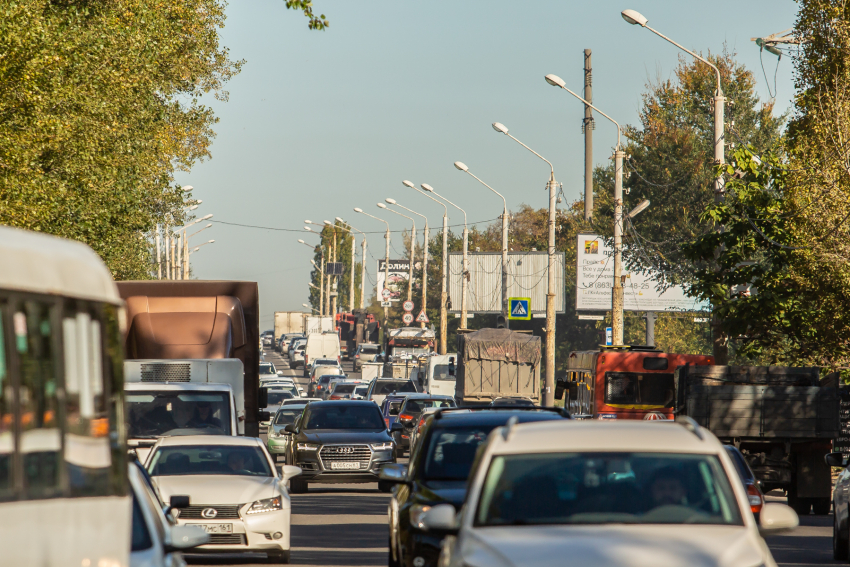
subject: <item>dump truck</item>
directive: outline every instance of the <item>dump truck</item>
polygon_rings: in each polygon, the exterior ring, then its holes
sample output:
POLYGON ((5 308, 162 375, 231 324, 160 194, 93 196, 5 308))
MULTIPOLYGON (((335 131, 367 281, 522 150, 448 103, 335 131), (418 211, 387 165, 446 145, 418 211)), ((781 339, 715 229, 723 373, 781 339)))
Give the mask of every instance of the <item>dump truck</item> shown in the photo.
POLYGON ((125 341, 125 373, 130 376, 138 375, 138 381, 149 384, 162 383, 209 382, 211 377, 221 383, 230 385, 236 400, 239 433, 249 436, 259 436, 259 423, 265 415, 263 393, 259 386, 259 314, 258 287, 256 282, 230 281, 169 280, 165 281, 135 281, 117 282, 118 291, 127 304, 127 333, 125 341))
POLYGON ((789 504, 799 514, 807 514, 813 507, 815 514, 829 514, 831 502, 831 472, 823 457, 832 451, 833 441, 839 437, 839 392, 835 384, 821 385, 818 368, 706 366, 683 365, 675 370, 675 414, 690 416, 701 426, 707 428, 723 442, 739 448, 766 492, 781 488, 787 495, 789 504))
POLYGON ((278 311, 274 313, 274 325, 273 348, 278 351, 277 343, 282 335, 292 333, 305 333, 305 319, 308 315, 304 312, 292 311, 278 311))
MULTIPOLYGON (((542 360, 540 337, 500 328, 487 328, 458 336, 458 363, 456 369, 455 395, 458 405, 477 405, 489 404, 493 399, 506 397, 527 398, 538 404, 540 400, 540 369, 542 360)), ((450 376, 454 369, 449 365, 450 376)))

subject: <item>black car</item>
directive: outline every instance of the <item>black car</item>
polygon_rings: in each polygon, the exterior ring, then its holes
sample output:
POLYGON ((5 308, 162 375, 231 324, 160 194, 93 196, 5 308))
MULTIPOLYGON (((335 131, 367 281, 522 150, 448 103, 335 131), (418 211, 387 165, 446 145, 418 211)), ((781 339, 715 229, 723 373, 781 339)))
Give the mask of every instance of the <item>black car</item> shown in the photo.
POLYGON ((307 405, 301 418, 295 423, 286 426, 284 430, 293 436, 288 445, 286 462, 300 467, 304 472, 290 481, 290 491, 294 493, 307 492, 309 482, 334 483, 362 483, 377 482, 381 466, 395 462, 395 445, 385 426, 380 410, 372 401, 332 401, 312 402, 307 405))
POLYGON ((504 426, 512 417, 516 417, 519 423, 569 418, 568 414, 556 409, 532 408, 486 408, 472 409, 463 408, 440 410, 427 417, 421 434, 412 449, 409 464, 406 471, 399 465, 387 467, 382 476, 383 481, 398 484, 389 504, 389 566, 394 567, 433 567, 437 565, 443 537, 414 527, 417 517, 429 507, 442 503, 452 503, 458 510, 465 500, 468 477, 478 448, 496 427, 504 426))
POLYGON ((398 409, 396 422, 401 424, 403 429, 396 428, 391 434, 396 444, 398 454, 410 448, 410 442, 414 429, 418 424, 422 412, 427 408, 455 408, 456 404, 453 396, 441 395, 422 394, 411 394, 406 397, 398 409))

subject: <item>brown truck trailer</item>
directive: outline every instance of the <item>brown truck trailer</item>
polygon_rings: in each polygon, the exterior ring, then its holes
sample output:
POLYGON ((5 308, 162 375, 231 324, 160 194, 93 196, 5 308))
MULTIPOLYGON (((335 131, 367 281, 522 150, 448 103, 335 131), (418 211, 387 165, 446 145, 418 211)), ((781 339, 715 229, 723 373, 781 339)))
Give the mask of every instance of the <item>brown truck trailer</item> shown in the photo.
MULTIPOLYGON (((118 291, 127 304, 127 333, 125 345, 126 359, 204 359, 235 358, 240 360, 244 368, 245 435, 259 437, 260 408, 259 375, 259 311, 258 286, 257 282, 231 281, 170 280, 166 281, 133 281, 117 282, 118 291)), ((172 376, 163 379, 176 379, 172 376)))

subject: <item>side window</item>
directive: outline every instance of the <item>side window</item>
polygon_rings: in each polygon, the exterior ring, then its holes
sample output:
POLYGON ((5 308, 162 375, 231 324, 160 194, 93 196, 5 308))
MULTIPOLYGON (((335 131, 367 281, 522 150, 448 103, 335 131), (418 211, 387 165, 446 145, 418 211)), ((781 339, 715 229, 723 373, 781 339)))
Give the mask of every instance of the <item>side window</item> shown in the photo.
POLYGON ((134 493, 132 500, 132 528, 131 551, 135 552, 145 550, 151 548, 153 544, 151 536, 139 503, 134 493))
POLYGON ((20 451, 23 468, 23 486, 25 498, 45 498, 57 495, 60 490, 59 465, 62 447, 61 433, 58 415, 56 363, 53 340, 55 332, 51 316, 56 308, 55 304, 37 301, 27 300, 19 303, 13 313, 13 322, 16 354, 18 358, 20 374, 19 393, 19 411, 20 451))
POLYGON ((11 380, 6 352, 6 343, 5 320, 6 306, 0 301, 0 501, 10 500, 15 498, 15 490, 13 473, 14 461, 14 409, 13 402, 14 390, 11 380))

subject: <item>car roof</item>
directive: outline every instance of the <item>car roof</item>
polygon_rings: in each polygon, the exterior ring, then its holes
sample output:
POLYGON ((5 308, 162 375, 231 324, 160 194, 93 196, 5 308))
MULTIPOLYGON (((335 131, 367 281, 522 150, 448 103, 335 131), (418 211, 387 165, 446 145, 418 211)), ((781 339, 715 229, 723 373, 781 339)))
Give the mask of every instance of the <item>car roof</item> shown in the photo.
POLYGON ((519 410, 507 406, 503 407, 482 409, 480 411, 462 408, 454 409, 440 409, 439 418, 434 420, 433 426, 443 428, 474 426, 485 426, 504 425, 511 417, 516 416, 519 423, 539 421, 562 420, 566 421, 563 415, 555 411, 541 410, 519 410))
POLYGON ((276 411, 277 412, 284 410, 297 409, 303 409, 309 402, 304 401, 299 403, 284 404, 280 405, 276 411))
POLYGON ((193 435, 189 436, 178 436, 164 437, 159 440, 157 444, 162 447, 167 446, 202 445, 241 446, 257 446, 261 445, 259 438, 242 436, 214 435, 193 435))
POLYGON ((304 398, 298 397, 300 398, 293 398, 283 401, 282 407, 288 405, 297 405, 302 403, 306 405, 308 403, 315 401, 321 401, 321 398, 304 398))
POLYGON ((438 399, 442 400, 447 399, 453 399, 453 396, 449 395, 430 394, 424 393, 411 393, 403 397, 410 399, 438 399))
POLYGON ((171 392, 190 391, 208 391, 227 392, 232 391, 232 387, 228 384, 216 383, 171 383, 149 382, 127 382, 125 385, 125 391, 167 391, 171 392))
POLYGON ((343 404, 353 406, 370 406, 379 409, 377 405, 373 401, 369 400, 321 400, 323 401, 310 402, 309 406, 316 406, 316 407, 333 405, 334 406, 343 404))
POLYGON ((724 450, 718 440, 707 430, 696 426, 693 431, 675 422, 664 421, 623 420, 618 422, 587 420, 556 420, 543 423, 529 423, 516 426, 506 439, 497 440, 493 451, 501 454, 558 451, 608 451, 717 454, 724 450))

